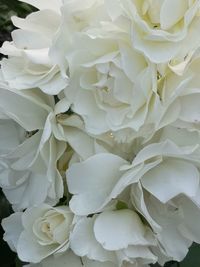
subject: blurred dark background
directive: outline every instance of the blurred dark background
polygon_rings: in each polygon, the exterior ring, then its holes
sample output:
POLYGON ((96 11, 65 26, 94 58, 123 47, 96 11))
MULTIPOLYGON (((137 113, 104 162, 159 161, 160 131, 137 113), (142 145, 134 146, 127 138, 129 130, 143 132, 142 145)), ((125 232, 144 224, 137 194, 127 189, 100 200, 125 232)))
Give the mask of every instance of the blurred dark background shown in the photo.
MULTIPOLYGON (((34 11, 34 8, 28 5, 23 3, 16 0, 0 0, 0 47, 5 40, 11 40, 10 32, 14 29, 9 18, 13 15, 17 15, 21 17, 24 17, 31 12, 34 11)), ((0 267, 21 267, 22 263, 17 259, 16 254, 11 251, 8 246, 3 240, 3 230, 0 225, 0 267)), ((184 261, 180 263, 174 262, 170 262, 165 265, 165 267, 200 267, 200 246, 194 243, 184 261)), ((0 188, 0 223, 2 219, 8 216, 13 212, 3 193, 0 188)), ((151 267, 160 267, 157 264, 151 267)), ((0 54, 0 58, 4 55, 0 54)), ((200 227, 200 222, 196 222, 199 223, 200 227)))

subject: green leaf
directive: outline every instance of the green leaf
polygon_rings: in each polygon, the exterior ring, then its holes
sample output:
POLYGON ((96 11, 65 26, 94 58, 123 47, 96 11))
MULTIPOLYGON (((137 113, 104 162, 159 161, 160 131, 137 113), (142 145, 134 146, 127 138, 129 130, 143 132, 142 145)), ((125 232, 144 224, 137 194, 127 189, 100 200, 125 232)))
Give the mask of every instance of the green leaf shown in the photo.
POLYGON ((126 203, 122 201, 118 201, 116 207, 117 210, 128 209, 128 207, 126 203))

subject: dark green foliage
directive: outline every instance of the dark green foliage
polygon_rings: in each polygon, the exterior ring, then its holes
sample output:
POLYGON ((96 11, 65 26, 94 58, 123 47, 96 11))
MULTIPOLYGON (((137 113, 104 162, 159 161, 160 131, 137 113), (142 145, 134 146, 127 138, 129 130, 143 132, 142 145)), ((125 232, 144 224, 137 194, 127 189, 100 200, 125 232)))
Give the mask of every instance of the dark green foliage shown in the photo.
POLYGON ((13 15, 17 15, 21 17, 24 17, 33 10, 33 7, 23 3, 16 0, 0 0, 0 31, 11 31, 13 27, 12 26, 12 22, 11 24, 10 17, 13 15))
MULTIPOLYGON (((10 34, 11 32, 14 28, 11 21, 11 16, 16 15, 20 17, 26 17, 26 15, 37 9, 30 6, 17 0, 0 0, 0 47, 4 41, 9 40, 11 39, 10 34)), ((0 59, 2 57, 1 53, 0 55, 0 59)))

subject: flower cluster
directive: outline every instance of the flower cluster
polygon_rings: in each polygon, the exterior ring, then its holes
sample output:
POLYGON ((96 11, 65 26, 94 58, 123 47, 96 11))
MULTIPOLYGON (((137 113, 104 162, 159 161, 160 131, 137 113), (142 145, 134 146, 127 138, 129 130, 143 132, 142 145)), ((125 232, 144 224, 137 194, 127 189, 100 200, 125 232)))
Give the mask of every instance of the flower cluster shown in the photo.
POLYGON ((16 251, 21 261, 28 263, 27 267, 147 267, 157 262, 162 266, 169 260, 181 261, 186 255, 190 246, 194 242, 200 243, 200 74, 200 0, 26 0, 22 0, 38 9, 25 18, 12 17, 12 21, 16 29, 12 33, 12 42, 5 41, 0 50, 6 57, 1 60, 0 79, 0 184, 15 213, 1 222, 5 232, 4 237, 12 250, 16 251))

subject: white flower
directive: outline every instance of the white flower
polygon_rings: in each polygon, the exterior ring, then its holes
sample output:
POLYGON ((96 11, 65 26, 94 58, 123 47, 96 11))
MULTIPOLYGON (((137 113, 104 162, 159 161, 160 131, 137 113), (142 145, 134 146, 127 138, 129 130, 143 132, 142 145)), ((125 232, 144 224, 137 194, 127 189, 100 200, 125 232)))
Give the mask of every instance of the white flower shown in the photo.
POLYGON ((65 55, 72 38, 75 33, 84 29, 98 21, 100 14, 104 14, 101 0, 73 1, 56 1, 54 0, 41 2, 37 0, 32 1, 27 0, 23 1, 41 9, 32 13, 24 19, 16 17, 12 17, 12 22, 18 29, 12 32, 12 42, 5 42, 0 50, 4 54, 10 58, 1 60, 1 66, 5 80, 8 82, 10 87, 14 87, 20 90, 31 88, 38 87, 44 92, 51 95, 57 94, 67 86, 68 82, 68 78, 67 73, 68 63, 65 55))
MULTIPOLYGON (((67 250, 68 246, 68 241, 74 215, 68 208, 64 206, 54 207, 54 208, 43 203, 40 207, 36 207, 28 209, 23 213, 21 213, 21 219, 23 230, 18 237, 18 241, 16 236, 17 234, 15 230, 15 239, 14 237, 12 228, 12 224, 14 220, 19 217, 19 214, 17 213, 7 218, 3 221, 3 226, 6 233, 4 238, 7 240, 11 240, 12 244, 14 245, 20 259, 25 262, 31 262, 35 263, 39 262, 43 259, 54 253, 67 250)), ((20 228, 19 221, 16 227, 20 228)))
POLYGON ((5 232, 3 238, 8 244, 11 249, 15 252, 16 252, 18 240, 20 235, 23 230, 22 221, 22 212, 17 212, 12 214, 8 217, 3 219, 2 222, 2 226, 5 232))
MULTIPOLYGON (((5 146, 6 142, 1 144, 0 183, 3 190, 15 210, 19 210, 45 202, 55 205, 63 195, 64 190, 63 183, 63 179, 58 169, 57 163, 66 150, 68 142, 81 159, 85 159, 95 153, 95 140, 84 132, 83 124, 79 117, 62 114, 68 110, 69 105, 65 98, 61 100, 56 104, 53 97, 43 94, 39 89, 35 89, 23 91, 16 91, 5 86, 0 89, 1 94, 0 105, 1 111, 16 122, 15 123, 10 120, 3 120, 4 131, 0 133, 5 137, 5 129, 13 131, 10 137, 7 135, 9 144, 6 148, 13 147, 9 151, 5 151, 5 146), (17 135, 17 131, 23 134, 17 135)), ((65 172, 68 162, 65 162, 65 172)))
POLYGON ((152 62, 159 63, 167 62, 179 54, 185 56, 190 52, 199 47, 199 37, 196 33, 198 30, 200 24, 199 13, 199 8, 200 4, 199 0, 192 1, 184 0, 179 0, 175 1, 171 0, 143 0, 139 1, 131 0, 126 0, 122 1, 117 1, 117 5, 113 0, 110 5, 110 12, 112 17, 121 16, 129 20, 131 24, 131 28, 132 44, 134 47, 146 55, 152 62))
POLYGON ((84 32, 88 30, 92 25, 99 25, 104 18, 106 13, 105 11, 104 0, 83 0, 85 1, 77 0, 71 1, 64 1, 61 10, 61 24, 57 32, 52 45, 50 49, 50 56, 54 62, 59 66, 62 74, 65 75, 68 67, 68 63, 66 59, 66 55, 71 45, 74 36, 79 32, 84 32))
POLYGON ((194 217, 195 216, 198 220, 199 208, 194 204, 190 203, 190 200, 186 199, 182 206, 180 202, 181 197, 179 197, 179 205, 176 199, 164 204, 157 199, 153 197, 147 192, 142 190, 141 185, 132 185, 132 196, 133 202, 136 207, 141 214, 147 219, 156 233, 156 238, 158 239, 158 243, 157 248, 153 249, 153 251, 158 257, 158 262, 162 265, 167 261, 174 260, 178 261, 182 261, 188 252, 188 248, 192 245, 191 244, 198 239, 191 235, 187 235, 188 230, 190 233, 196 233, 196 228, 194 224, 192 226, 187 224, 191 217, 189 219, 188 213, 192 206, 195 211, 191 210, 190 216, 194 217), (181 230, 182 227, 185 230, 181 230), (191 227, 192 231, 189 230, 191 227))
POLYGON ((156 74, 155 66, 150 63, 140 54, 135 50, 131 48, 127 39, 127 43, 110 38, 105 39, 99 38, 93 39, 84 35, 80 35, 74 39, 73 45, 67 56, 69 64, 70 77, 69 84, 65 91, 66 96, 72 104, 73 111, 79 114, 83 117, 87 131, 97 135, 111 130, 116 131, 126 128, 130 128, 137 132, 144 125, 145 128, 148 113, 155 112, 157 103, 159 96, 157 95, 156 74))
MULTIPOLYGON (((51 110, 39 94, 35 94, 30 90, 28 94, 25 95, 6 88, 1 89, 1 96, 0 105, 6 115, 7 115, 23 128, 23 136, 19 137, 17 145, 8 153, 1 154, 1 166, 1 185, 8 198, 14 206, 15 209, 23 209, 32 205, 41 203, 46 200, 54 204, 63 194, 63 186, 62 179, 56 167, 56 163, 64 151, 66 146, 64 142, 58 146, 57 142, 45 124, 48 114, 51 110)), ((47 96, 46 100, 49 101, 47 96)))
MULTIPOLYGON (((180 261, 185 257, 192 242, 200 243, 200 238, 198 234, 196 226, 190 218, 195 218, 197 221, 200 214, 199 187, 199 147, 194 145, 199 143, 199 133, 183 127, 181 124, 175 125, 169 127, 165 127, 160 134, 160 140, 164 140, 169 139, 176 143, 182 149, 182 154, 176 156, 174 155, 170 163, 169 159, 172 155, 168 158, 162 159, 162 163, 158 165, 153 169, 146 173, 141 179, 141 183, 132 185, 131 190, 131 198, 135 207, 146 219, 157 234, 157 237, 161 246, 159 244, 161 255, 159 252, 159 262, 161 265, 168 260, 174 259, 180 261), (188 156, 185 154, 188 149, 188 156), (158 183, 154 180, 151 180, 155 178, 158 182, 158 183), (146 192, 143 187, 147 188, 146 192)), ((153 252, 157 254, 155 250, 153 252)))
MULTIPOLYGON (((164 248, 164 253, 168 260, 172 258, 176 260, 181 260, 186 254, 188 248, 193 241, 200 242, 199 235, 194 236, 196 229, 189 221, 188 217, 182 215, 181 210, 188 214, 188 205, 194 205, 193 212, 194 216, 200 216, 199 203, 199 185, 200 181, 199 168, 199 156, 200 152, 196 142, 199 142, 199 137, 197 132, 193 145, 188 140, 188 145, 183 137, 179 147, 169 140, 158 143, 153 143, 143 148, 136 156, 131 164, 112 154, 99 154, 91 157, 84 162, 78 163, 71 165, 67 173, 67 179, 69 191, 74 194, 69 204, 74 213, 78 215, 85 215, 99 212, 106 209, 110 205, 122 200, 129 206, 131 200, 133 204, 146 219, 157 234, 157 238, 162 245, 157 248, 164 248), (167 219, 161 221, 162 217, 157 211, 152 216, 150 211, 156 205, 150 204, 143 199, 145 192, 157 201, 154 202, 165 207, 172 206, 172 219, 168 218, 172 229, 165 226, 167 219), (182 245, 172 251, 171 238, 167 239, 168 231, 170 231, 170 235, 176 232, 177 238, 182 245), (176 216, 176 206, 180 211, 178 218, 178 223, 174 223, 174 216, 176 216), (134 188, 139 188, 137 193, 134 188), (181 195, 185 196, 183 201, 181 195)), ((188 139, 191 139, 189 134, 188 139)), ((175 140, 180 137, 175 137, 175 140)))
MULTIPOLYGON (((157 156, 158 164, 143 175, 141 179, 140 183, 132 185, 131 190, 131 198, 134 205, 138 210, 147 220, 157 234, 158 246, 161 252, 159 261, 162 264, 171 259, 180 261, 184 258, 188 251, 189 246, 195 241, 199 243, 200 241, 199 237, 195 237, 191 234, 187 234, 187 232, 193 233, 196 232, 196 227, 187 226, 188 219, 188 207, 192 205, 194 206, 193 210, 189 208, 193 214, 190 216, 197 217, 200 212, 199 205, 194 199, 199 195, 199 159, 198 161, 199 149, 195 144, 195 138, 192 146, 190 141, 186 141, 191 138, 189 131, 185 137, 186 138, 179 139, 180 148, 176 147, 175 144, 165 141, 162 145, 150 145, 145 149, 139 153, 135 160, 136 165, 138 159, 142 162, 147 161, 151 162, 154 156, 158 153, 162 156, 159 161, 159 156, 157 156), (182 225, 184 225, 184 231, 182 231, 182 225), (185 202, 180 200, 184 198, 185 202), (157 151, 159 147, 160 152, 157 151), (183 143, 181 145, 181 139, 183 143)), ((181 138, 181 135, 174 137, 176 138, 181 138)))
POLYGON ((153 255, 148 247, 154 246, 155 242, 153 235, 148 227, 144 226, 139 217, 134 211, 125 209, 123 210, 107 211, 91 218, 81 218, 76 224, 70 236, 70 246, 74 253, 82 257, 86 256, 90 259, 103 262, 110 261, 119 266, 123 266, 127 263, 135 265, 142 265, 146 263, 154 263, 157 258, 153 255))
MULTIPOLYGON (((61 75, 59 68, 49 56, 49 50, 51 46, 55 35, 59 27, 61 20, 60 14, 57 12, 56 8, 49 8, 49 4, 45 9, 32 13, 24 19, 16 17, 12 17, 12 22, 18 29, 12 32, 12 42, 5 42, 0 50, 2 54, 8 55, 8 59, 4 58, 1 62, 1 66, 4 77, 9 86, 20 90, 30 88, 38 87, 45 92, 52 95, 56 94, 66 87, 67 83, 67 76, 61 75)), ((44 3, 40 6, 44 7, 44 3)))
POLYGON ((0 185, 15 213, 1 222, 5 231, 4 238, 22 261, 27 262, 27 267, 148 267, 156 262, 163 266, 169 260, 181 261, 186 255, 192 242, 200 243, 200 236, 198 224, 200 217, 200 78, 200 37, 197 33, 200 26, 200 0, 19 0, 40 9, 24 18, 12 17, 13 24, 17 28, 12 33, 12 42, 4 42, 0 52, 8 56, 1 60, 0 83, 0 185))

